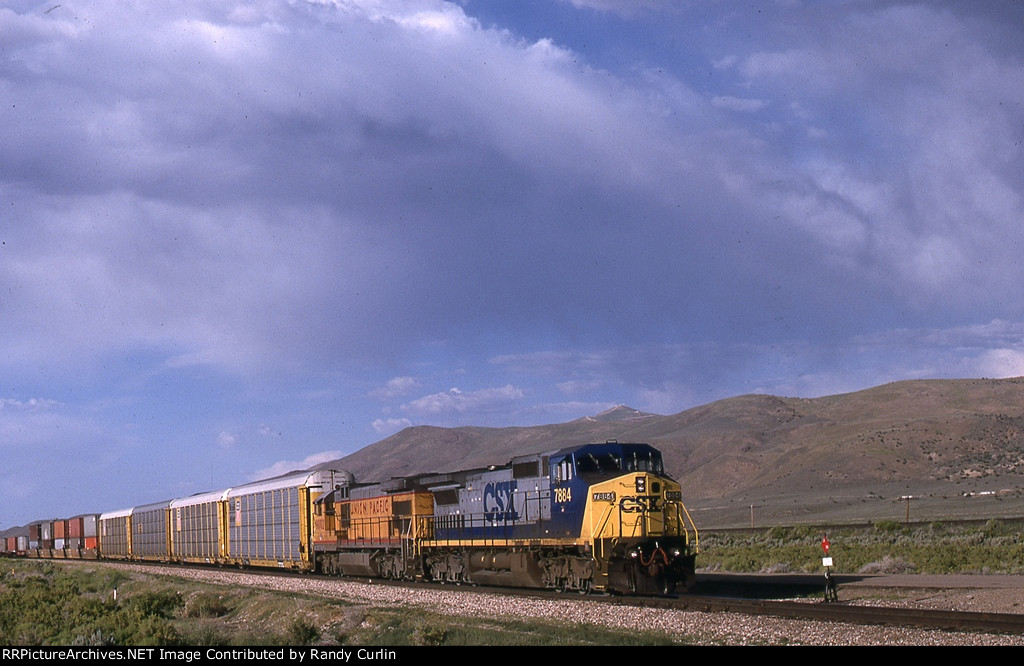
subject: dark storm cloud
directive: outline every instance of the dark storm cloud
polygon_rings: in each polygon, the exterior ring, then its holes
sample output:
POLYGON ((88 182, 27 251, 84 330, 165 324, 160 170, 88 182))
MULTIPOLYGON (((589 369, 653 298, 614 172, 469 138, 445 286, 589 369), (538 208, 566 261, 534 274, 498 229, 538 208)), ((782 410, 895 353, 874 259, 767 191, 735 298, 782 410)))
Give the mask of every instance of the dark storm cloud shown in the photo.
POLYGON ((15 103, 4 109, 4 158, 0 169, 18 226, 9 230, 7 275, 36 335, 52 313, 77 314, 65 344, 105 349, 95 336, 128 336, 127 344, 169 345, 178 359, 246 365, 246 355, 323 356, 339 345, 366 354, 398 352, 413 339, 454 337, 496 325, 514 334, 539 329, 570 338, 624 341, 824 335, 866 329, 891 306, 914 311, 940 300, 966 318, 1021 295, 990 262, 1012 270, 1020 198, 1012 182, 1021 152, 1012 148, 1023 85, 1018 57, 979 42, 989 21, 922 6, 850 5, 841 23, 819 11, 806 13, 807 32, 772 26, 748 52, 720 54, 715 68, 736 83, 708 96, 668 71, 615 74, 587 67, 577 54, 547 39, 529 43, 478 24, 457 7, 440 3, 265 3, 232 8, 192 2, 188 12, 107 2, 40 13, 27 4, 5 11, 5 88, 15 103))
MULTIPOLYGON (((13 205, 26 222, 10 239, 17 256, 12 281, 22 285, 17 303, 47 303, 78 314, 64 343, 87 346, 94 336, 126 336, 128 344, 170 344, 179 359, 244 365, 246 354, 331 354, 329 337, 369 354, 383 339, 450 335, 462 325, 504 319, 511 328, 595 326, 600 321, 630 337, 646 300, 664 303, 667 311, 701 312, 701 303, 683 294, 715 263, 733 259, 723 236, 739 235, 726 204, 698 200, 718 183, 704 173, 700 143, 657 118, 646 95, 575 64, 569 54, 549 42, 526 44, 479 28, 450 6, 428 15, 363 12, 353 6, 265 7, 265 14, 223 14, 199 4, 188 18, 157 10, 121 23, 114 4, 94 7, 9 18, 26 36, 11 68, 23 75, 11 82, 20 104, 8 111, 9 158, 3 171, 18 193, 13 205), (298 320, 298 343, 287 345, 288 323, 298 320), (44 284, 32 279, 33 271, 52 276, 44 284)), ((772 244, 767 231, 747 231, 751 247, 772 244)))
POLYGON ((1024 271, 1019 224, 1024 217, 1024 57, 1019 38, 1021 3, 780 2, 762 4, 645 2, 624 13, 612 2, 445 3, 439 0, 266 0, 236 4, 201 0, 165 5, 119 0, 54 5, 18 0, 0 8, 0 361, 6 380, 0 424, 9 446, 27 451, 41 432, 67 452, 78 450, 57 432, 79 432, 106 461, 124 454, 140 465, 197 465, 173 492, 195 488, 216 462, 236 471, 235 450, 251 453, 251 471, 351 447, 414 422, 500 425, 576 418, 618 403, 663 413, 749 390, 813 396, 906 377, 1015 374, 1024 371, 1024 271), (68 407, 33 413, 12 409, 32 400, 68 407), (271 421, 278 436, 256 435, 271 421))

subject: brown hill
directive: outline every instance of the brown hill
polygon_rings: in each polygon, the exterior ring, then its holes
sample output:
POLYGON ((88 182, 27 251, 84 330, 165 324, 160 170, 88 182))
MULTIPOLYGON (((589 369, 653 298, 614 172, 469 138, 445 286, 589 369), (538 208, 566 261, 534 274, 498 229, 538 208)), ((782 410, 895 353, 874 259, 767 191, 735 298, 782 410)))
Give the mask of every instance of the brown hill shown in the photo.
MULTIPOLYGON (((929 508, 936 516, 961 515, 965 495, 1006 500, 1019 497, 1024 484, 1024 378, 903 381, 853 393, 810 399, 749 395, 726 399, 669 416, 646 414, 621 405, 600 415, 561 424, 510 428, 463 428, 412 427, 340 460, 340 464, 365 481, 425 471, 441 471, 503 463, 515 455, 610 439, 650 442, 663 451, 669 473, 682 483, 692 508, 719 524, 746 522, 756 506, 781 520, 822 516, 871 520, 881 517, 903 517, 899 497, 913 494, 917 513, 929 508)), ((1024 514, 1019 500, 981 511, 1024 514)), ((973 515, 983 503, 979 500, 969 507, 973 515)))
POLYGON ((336 463, 355 474, 357 481, 379 481, 391 477, 431 471, 440 472, 503 464, 516 455, 557 449, 572 445, 615 438, 608 432, 627 433, 636 425, 665 417, 644 413, 619 405, 594 417, 587 417, 563 424, 523 427, 495 428, 473 427, 444 428, 431 426, 413 426, 341 459, 336 463))

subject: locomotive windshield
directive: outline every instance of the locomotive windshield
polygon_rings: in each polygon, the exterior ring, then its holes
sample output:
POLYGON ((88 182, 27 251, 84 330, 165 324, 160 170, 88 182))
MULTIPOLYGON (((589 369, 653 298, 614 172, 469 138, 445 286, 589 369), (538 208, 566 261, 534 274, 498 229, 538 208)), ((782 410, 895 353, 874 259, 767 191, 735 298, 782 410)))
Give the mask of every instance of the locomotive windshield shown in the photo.
POLYGON ((634 451, 631 456, 627 454, 625 461, 625 471, 648 471, 660 474, 664 472, 663 467, 661 453, 654 451, 640 452, 634 451))
POLYGON ((576 473, 580 475, 646 471, 662 474, 663 470, 662 456, 658 451, 649 447, 615 447, 615 450, 597 451, 581 451, 575 455, 576 473))
POLYGON ((614 472, 622 471, 623 469, 620 457, 610 453, 600 455, 588 454, 576 457, 576 467, 577 473, 581 475, 593 473, 614 472))

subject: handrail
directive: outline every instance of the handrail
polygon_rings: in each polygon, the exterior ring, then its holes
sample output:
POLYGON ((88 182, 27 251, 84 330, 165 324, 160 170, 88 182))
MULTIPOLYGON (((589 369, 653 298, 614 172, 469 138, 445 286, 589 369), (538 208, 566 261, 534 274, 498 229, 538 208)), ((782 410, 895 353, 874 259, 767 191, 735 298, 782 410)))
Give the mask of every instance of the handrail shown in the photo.
POLYGON ((684 504, 680 501, 679 504, 682 508, 686 516, 689 521, 694 533, 693 552, 695 554, 699 552, 699 532, 697 527, 684 504))
POLYGON ((687 528, 686 522, 689 521, 690 528, 692 528, 694 538, 692 542, 693 546, 693 553, 699 552, 699 533, 695 523, 684 504, 680 501, 671 501, 670 504, 676 507, 675 515, 677 526, 686 537, 688 543, 690 543, 690 529, 687 528), (685 521, 683 517, 685 514, 685 521))
POLYGON ((643 536, 645 530, 646 511, 641 511, 630 515, 635 517, 631 526, 632 530, 629 535, 626 534, 625 529, 626 523, 623 519, 623 514, 626 513, 622 510, 622 506, 620 503, 619 511, 620 535, 624 538, 628 536, 632 538, 638 537, 637 530, 639 529, 641 533, 639 536, 643 536))
POLYGON ((593 538, 595 541, 600 538, 605 538, 599 535, 602 535, 611 517, 613 509, 615 508, 615 504, 609 504, 603 519, 596 533, 593 533, 593 538))

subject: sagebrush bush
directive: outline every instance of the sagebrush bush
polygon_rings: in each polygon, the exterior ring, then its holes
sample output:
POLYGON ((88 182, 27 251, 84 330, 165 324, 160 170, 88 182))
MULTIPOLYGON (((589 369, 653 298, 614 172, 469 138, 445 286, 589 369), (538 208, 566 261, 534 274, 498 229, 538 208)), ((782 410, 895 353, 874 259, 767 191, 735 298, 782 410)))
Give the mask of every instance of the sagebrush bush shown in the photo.
POLYGON ((297 645, 310 645, 320 637, 320 631, 315 624, 302 617, 298 617, 293 620, 288 629, 288 637, 291 643, 297 645))
POLYGON ((187 618, 203 618, 222 617, 226 615, 230 612, 230 607, 221 595, 216 595, 208 593, 199 593, 194 595, 185 602, 183 610, 183 616, 187 618))
POLYGON ((168 618, 181 601, 173 591, 153 590, 135 595, 123 595, 120 602, 113 602, 112 590, 104 587, 113 578, 87 569, 64 570, 49 563, 24 565, 25 575, 13 578, 0 592, 0 645, 168 645, 180 641, 177 632, 168 618))
POLYGON ((923 573, 941 574, 985 572, 1015 574, 1024 574, 1024 541, 1020 524, 1001 521, 990 521, 984 524, 949 524, 933 523, 911 527, 891 521, 879 521, 869 528, 835 527, 774 528, 755 531, 735 531, 721 534, 705 531, 702 535, 698 566, 703 569, 740 572, 789 571, 820 572, 823 552, 820 546, 821 534, 827 531, 831 545, 830 552, 836 572, 857 572, 866 567, 888 567, 923 573))

